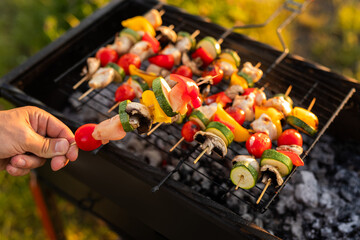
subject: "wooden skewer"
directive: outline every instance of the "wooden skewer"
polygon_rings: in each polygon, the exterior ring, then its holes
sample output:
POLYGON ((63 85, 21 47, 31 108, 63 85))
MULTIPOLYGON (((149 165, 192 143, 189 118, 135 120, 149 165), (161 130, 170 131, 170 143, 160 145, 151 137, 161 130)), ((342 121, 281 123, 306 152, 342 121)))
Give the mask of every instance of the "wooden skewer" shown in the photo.
POLYGON ((239 188, 240 184, 244 179, 244 177, 245 176, 241 175, 237 185, 236 184, 235 190, 237 190, 239 188))
POLYGON ((109 113, 115 109, 115 108, 119 106, 120 102, 115 103, 110 109, 109 109, 107 113, 109 113))
POLYGON ((193 163, 196 164, 199 160, 206 152, 208 149, 208 147, 204 149, 198 156, 194 161, 193 163))
POLYGON ((168 151, 171 152, 184 140, 184 137, 183 137, 168 151))
POLYGON ((80 81, 76 83, 73 87, 74 90, 78 88, 81 84, 87 80, 88 80, 89 76, 90 75, 85 75, 80 81))
POLYGON ((164 11, 163 9, 159 11, 159 15, 161 16, 165 14, 165 9, 164 11))
POLYGON ((197 83, 197 86, 201 86, 199 85, 206 83, 220 75, 221 74, 218 74, 214 76, 206 76, 198 79, 202 79, 201 81, 197 83))
POLYGON ((307 110, 310 111, 311 111, 311 110, 313 107, 315 103, 316 99, 317 98, 313 98, 307 110))
POLYGON ((147 134, 147 136, 151 135, 153 132, 163 124, 163 122, 158 123, 155 127, 153 127, 147 134))
POLYGON ((196 30, 191 34, 190 38, 194 39, 194 38, 200 34, 200 30, 196 30))
POLYGON ((289 95, 292 89, 292 85, 290 85, 286 91, 284 95, 287 96, 289 95))
POLYGON ((261 62, 258 62, 255 66, 255 68, 259 68, 261 66, 261 62))
POLYGON ((271 179, 270 177, 267 181, 267 182, 261 194, 258 199, 257 198, 256 204, 260 204, 259 203, 261 200, 268 187, 269 187, 271 183, 271 179))
POLYGON ((93 88, 91 88, 88 90, 78 98, 79 102, 81 100, 89 94, 95 89, 93 88))

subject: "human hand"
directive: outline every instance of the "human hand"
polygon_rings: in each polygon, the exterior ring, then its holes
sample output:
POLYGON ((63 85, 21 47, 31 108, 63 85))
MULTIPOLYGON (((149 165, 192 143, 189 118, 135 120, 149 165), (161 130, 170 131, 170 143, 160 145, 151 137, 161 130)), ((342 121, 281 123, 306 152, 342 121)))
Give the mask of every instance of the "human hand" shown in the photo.
POLYGON ((64 167, 69 161, 75 161, 78 156, 78 149, 76 145, 70 145, 75 142, 74 135, 68 127, 58 119, 47 112, 36 107, 27 106, 4 111, 0 111, 0 170, 6 170, 10 174, 14 176, 19 176, 26 175, 31 169, 39 167, 45 163, 46 159, 51 158, 51 166, 52 170, 56 171, 64 167))

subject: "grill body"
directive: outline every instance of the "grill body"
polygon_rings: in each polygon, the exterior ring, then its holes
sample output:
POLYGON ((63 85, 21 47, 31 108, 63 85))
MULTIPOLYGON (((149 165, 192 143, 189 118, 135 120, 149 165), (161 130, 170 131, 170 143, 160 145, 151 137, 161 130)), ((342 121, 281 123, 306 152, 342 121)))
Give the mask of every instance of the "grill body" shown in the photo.
MULTIPOLYGON (((222 197, 234 193, 226 188, 219 198, 205 195, 181 183, 170 179, 158 192, 152 194, 151 189, 165 177, 166 173, 137 160, 131 152, 120 150, 115 144, 107 144, 98 151, 90 153, 81 152, 78 160, 59 172, 53 173, 48 165, 36 171, 40 180, 51 188, 55 189, 80 207, 93 213, 107 222, 117 231, 131 239, 192 239, 196 237, 211 239, 278 239, 254 224, 243 219, 233 211, 222 205, 222 197)), ((121 21, 134 16, 143 14, 151 8, 163 8, 166 12, 163 19, 165 25, 175 24, 175 31, 184 30, 192 33, 198 28, 201 32, 199 39, 208 35, 218 38, 226 29, 170 6, 160 4, 155 1, 114 1, 82 22, 79 27, 73 29, 23 64, 1 79, 1 94, 17 105, 37 105, 58 117, 74 130, 82 124, 65 111, 73 92, 72 85, 79 80, 79 75, 87 57, 93 56, 98 48, 113 41, 115 33, 121 30, 121 21)), ((330 71, 321 66, 310 63, 297 56, 289 55, 261 81, 259 87, 269 83, 267 90, 269 94, 284 92, 291 83, 293 87, 291 95, 295 105, 306 108, 315 95, 318 99, 312 111, 319 117, 320 124, 318 137, 306 139, 305 144, 306 156, 340 111, 344 112, 330 129, 331 133, 338 134, 340 128, 343 136, 346 131, 354 133, 351 124, 342 124, 349 121, 347 115, 359 119, 359 96, 352 97, 352 103, 349 108, 343 110, 345 104, 359 86, 353 81, 330 71)), ((260 62, 265 70, 282 54, 277 50, 237 33, 232 33, 224 39, 222 47, 236 49, 243 61, 260 62)), ((89 96, 89 100, 79 104, 78 109, 87 106, 106 117, 110 117, 101 109, 108 109, 96 96, 109 101, 103 91, 98 91, 89 96)), ((281 191, 273 189, 268 192, 255 210, 265 211, 281 191)), ((200 152, 193 149, 178 155, 185 164, 200 152)), ((162 128, 160 132, 179 138, 179 127, 162 128)), ((249 195, 242 204, 251 204, 262 189, 254 189, 258 193, 245 192, 249 195)), ((228 151, 234 156, 243 145, 236 145, 228 151)), ((161 135, 155 133, 153 138, 144 139, 157 147, 155 139, 161 135)), ((88 86, 82 86, 79 91, 85 92, 88 86)), ((227 86, 223 85, 218 87, 217 92, 227 86)), ((114 92, 116 88, 110 86, 108 90, 114 92)), ((294 170, 285 181, 289 180, 296 170, 294 170)), ((213 175, 206 176, 216 182, 213 175)), ((205 164, 213 159, 205 158, 205 164)), ((228 156, 227 163, 231 160, 228 156)))

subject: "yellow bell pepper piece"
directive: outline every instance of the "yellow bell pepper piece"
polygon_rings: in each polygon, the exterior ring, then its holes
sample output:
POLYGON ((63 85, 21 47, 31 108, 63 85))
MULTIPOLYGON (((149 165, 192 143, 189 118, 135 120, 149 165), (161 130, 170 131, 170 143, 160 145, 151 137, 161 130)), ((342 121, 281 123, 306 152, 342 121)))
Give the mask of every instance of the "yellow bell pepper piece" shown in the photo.
POLYGON ((156 33, 154 28, 151 24, 145 17, 141 16, 135 16, 135 17, 127 19, 121 22, 122 26, 126 28, 129 28, 135 31, 141 31, 146 32, 152 36, 155 37, 156 33))
POLYGON ((271 120, 276 127, 277 131, 277 137, 279 137, 281 135, 282 131, 281 119, 284 118, 284 115, 278 110, 272 107, 269 107, 255 106, 255 119, 257 119, 264 113, 268 115, 271 119, 271 120))
POLYGON ((242 77, 237 74, 237 72, 233 72, 235 73, 232 73, 230 82, 230 86, 235 85, 240 85, 244 90, 248 88, 248 85, 246 80, 242 77))
POLYGON ((220 119, 226 122, 235 127, 234 134, 234 141, 239 142, 245 142, 250 136, 250 134, 248 130, 240 125, 239 123, 224 110, 221 104, 218 103, 217 105, 217 109, 214 115, 218 115, 220 119))
POLYGON ((131 64, 129 67, 129 71, 130 75, 136 75, 144 79, 150 88, 151 86, 152 88, 152 83, 154 79, 155 79, 160 76, 153 73, 148 73, 142 70, 137 68, 135 65, 131 64))
POLYGON ((148 108, 152 115, 153 120, 153 124, 154 123, 158 122, 171 123, 171 117, 168 117, 165 113, 161 108, 157 100, 156 99, 154 92, 150 90, 147 90, 143 92, 142 97, 140 100, 141 103, 148 107, 148 108))
POLYGON ((299 107, 294 107, 291 114, 292 115, 300 119, 307 124, 317 130, 318 128, 319 121, 317 117, 314 113, 311 112, 306 109, 299 107))

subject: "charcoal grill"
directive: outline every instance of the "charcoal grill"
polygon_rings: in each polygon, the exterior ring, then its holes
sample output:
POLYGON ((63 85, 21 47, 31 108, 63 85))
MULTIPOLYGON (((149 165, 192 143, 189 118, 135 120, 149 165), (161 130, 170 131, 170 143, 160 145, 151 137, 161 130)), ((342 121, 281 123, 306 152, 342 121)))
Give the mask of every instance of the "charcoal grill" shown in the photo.
MULTIPOLYGON (((250 190, 236 190, 242 192, 240 198, 229 180, 229 168, 232 157, 240 153, 246 153, 244 144, 232 143, 225 159, 219 159, 214 156, 203 156, 196 167, 192 162, 200 152, 197 145, 184 145, 169 155, 168 149, 180 138, 180 125, 173 124, 161 127, 150 136, 142 136, 129 132, 130 138, 135 138, 155 148, 168 159, 178 159, 173 171, 168 172, 138 160, 135 153, 116 143, 110 143, 93 152, 80 152, 78 161, 55 173, 46 165, 35 172, 43 185, 55 190, 82 208, 105 220, 115 230, 128 238, 143 239, 192 239, 196 237, 215 239, 229 239, 234 237, 244 239, 276 239, 278 238, 239 216, 236 209, 230 209, 225 204, 228 197, 236 198, 240 204, 245 204, 262 213, 268 209, 297 169, 293 170, 279 189, 269 188, 259 204, 254 204, 263 189, 262 183, 250 190), (173 174, 186 175, 185 169, 195 172, 212 183, 211 189, 200 189, 192 181, 174 179, 173 174), (210 171, 198 171, 202 167, 210 171)), ((77 97, 89 88, 84 83, 75 93, 72 87, 79 79, 79 74, 86 63, 87 57, 93 56, 100 47, 113 42, 115 33, 121 30, 121 21, 134 16, 143 14, 152 8, 164 9, 163 21, 165 25, 173 24, 177 32, 181 30, 192 32, 199 28, 200 34, 197 39, 209 35, 216 38, 223 37, 222 47, 237 50, 243 62, 248 61, 254 63, 261 62, 262 70, 268 74, 256 86, 266 86, 267 97, 285 91, 289 85, 294 86, 291 95, 295 105, 307 108, 313 97, 318 98, 312 111, 319 117, 319 133, 313 138, 305 137, 303 159, 307 156, 315 144, 329 127, 341 110, 340 120, 329 131, 334 134, 338 133, 339 126, 349 113, 359 114, 359 96, 353 97, 349 108, 344 107, 359 86, 355 81, 335 73, 319 65, 308 62, 300 57, 282 52, 238 33, 230 32, 220 26, 205 21, 200 17, 188 14, 177 8, 151 1, 128 1, 114 1, 85 20, 77 28, 73 29, 23 64, 1 79, 1 95, 18 106, 29 105, 39 106, 58 117, 74 130, 84 123, 76 117, 85 108, 91 109, 85 114, 95 114, 103 119, 113 116, 116 112, 110 113, 106 112, 113 103, 113 96, 117 86, 113 84, 104 89, 92 91, 83 101, 78 101, 77 97)), ((341 127, 342 134, 353 131, 348 125, 341 127)), ((226 82, 211 90, 215 92, 226 88, 226 82)))

